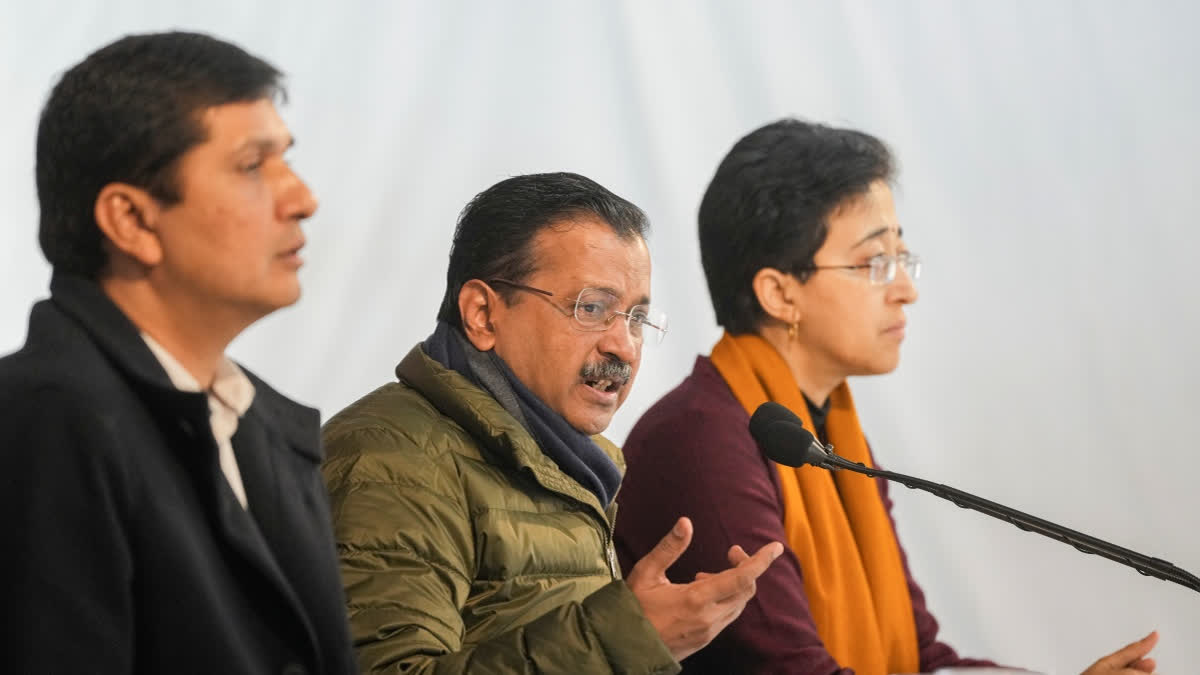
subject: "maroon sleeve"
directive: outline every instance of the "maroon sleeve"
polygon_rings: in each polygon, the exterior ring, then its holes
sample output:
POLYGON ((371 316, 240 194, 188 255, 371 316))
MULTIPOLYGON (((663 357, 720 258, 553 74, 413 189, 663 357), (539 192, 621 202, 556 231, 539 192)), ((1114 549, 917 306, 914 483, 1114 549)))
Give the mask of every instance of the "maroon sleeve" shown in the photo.
MULTIPOLYGON (((728 568, 727 550, 736 543, 750 553, 773 540, 786 544, 776 477, 747 430, 748 416, 743 409, 701 399, 682 406, 678 389, 648 413, 635 428, 626 444, 627 474, 619 496, 620 508, 616 529, 616 545, 625 571, 660 540, 680 515, 693 519, 695 535, 689 548, 667 574, 675 582, 688 582, 700 571, 713 572, 728 568)), ((738 619, 704 649, 683 661, 684 673, 787 673, 795 675, 851 675, 853 671, 841 668, 826 651, 809 612, 799 562, 789 549, 758 579, 756 594, 738 619)))
MULTIPOLYGON (((620 509, 616 527, 616 548, 625 572, 663 537, 680 515, 692 518, 696 532, 689 548, 667 574, 676 583, 691 581, 697 572, 715 572, 728 568, 727 550, 737 543, 750 553, 772 541, 784 542, 785 552, 757 581, 757 593, 740 616, 706 648, 683 661, 684 673, 727 673, 817 675, 853 675, 853 670, 841 668, 824 647, 809 611, 800 564, 786 543, 777 469, 765 459, 748 430, 749 417, 707 359, 700 358, 692 375, 645 414, 632 431, 624 448, 628 469, 618 497, 620 509)), ((922 672, 953 666, 993 666, 990 661, 961 659, 950 646, 937 640, 938 624, 926 607, 924 593, 912 577, 902 545, 900 551, 913 606, 922 672)), ((887 483, 880 478, 877 485, 894 531, 895 527, 887 483)))
MULTIPOLYGON (((924 593, 913 577, 909 568, 906 554, 897 536, 897 544, 899 548, 913 608, 918 640, 921 672, 931 672, 939 668, 977 666, 997 666, 993 662, 985 660, 962 658, 947 644, 936 639, 939 628, 938 623, 926 606, 924 593)), ((876 481, 894 533, 895 524, 892 514, 893 503, 889 495, 889 482, 877 477, 876 481)))

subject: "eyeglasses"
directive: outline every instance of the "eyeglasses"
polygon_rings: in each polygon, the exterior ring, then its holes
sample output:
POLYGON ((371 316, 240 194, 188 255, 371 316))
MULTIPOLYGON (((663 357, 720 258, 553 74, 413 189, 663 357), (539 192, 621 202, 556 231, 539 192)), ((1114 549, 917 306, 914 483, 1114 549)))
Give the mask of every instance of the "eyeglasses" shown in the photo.
POLYGON ((903 267, 911 280, 915 281, 919 279, 922 268, 922 262, 919 256, 905 252, 894 255, 875 255, 866 264, 852 265, 820 266, 812 266, 796 270, 798 272, 828 270, 832 269, 849 270, 856 270, 865 269, 869 270, 869 278, 872 285, 886 285, 892 283, 895 279, 899 267, 903 267))
MULTIPOLYGON (((600 289, 583 288, 569 310, 553 302, 550 302, 566 316, 573 316, 578 328, 585 331, 602 331, 607 329, 617 316, 625 317, 628 332, 635 343, 642 344, 647 328, 653 336, 655 343, 661 343, 667 331, 667 317, 663 312, 652 313, 648 305, 635 305, 625 312, 615 309, 619 299, 611 293, 600 289)), ((552 292, 520 284, 503 279, 489 279, 488 285, 502 284, 515 289, 536 293, 548 297, 555 296, 552 292)))

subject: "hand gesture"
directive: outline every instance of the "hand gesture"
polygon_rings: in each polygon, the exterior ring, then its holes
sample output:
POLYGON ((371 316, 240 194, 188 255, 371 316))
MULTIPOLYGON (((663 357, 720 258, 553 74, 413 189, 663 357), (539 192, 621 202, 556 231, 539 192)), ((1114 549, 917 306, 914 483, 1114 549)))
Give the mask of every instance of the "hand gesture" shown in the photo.
POLYGON ((687 518, 680 518, 671 531, 644 557, 635 564, 625 580, 641 605, 644 613, 676 660, 681 660, 708 644, 722 629, 738 617, 755 592, 755 581, 784 550, 778 541, 766 545, 750 557, 738 546, 730 547, 729 558, 733 567, 718 573, 699 575, 696 581, 686 584, 673 584, 667 578, 665 572, 689 546, 693 532, 692 522, 687 518))
POLYGON ((1145 673, 1153 673, 1156 666, 1155 660, 1146 656, 1156 644, 1158 640, 1157 631, 1152 631, 1149 635, 1120 649, 1113 653, 1100 659, 1086 670, 1082 675, 1141 675, 1145 673))

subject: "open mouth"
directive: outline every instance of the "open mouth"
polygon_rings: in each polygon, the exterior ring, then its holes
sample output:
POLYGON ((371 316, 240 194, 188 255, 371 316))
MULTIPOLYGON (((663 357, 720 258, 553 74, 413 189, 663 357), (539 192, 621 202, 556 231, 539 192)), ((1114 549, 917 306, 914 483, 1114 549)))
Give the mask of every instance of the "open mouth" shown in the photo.
POLYGON ((584 379, 584 384, 597 390, 604 393, 610 393, 615 392, 620 389, 624 382, 607 379, 600 379, 588 380, 584 379))

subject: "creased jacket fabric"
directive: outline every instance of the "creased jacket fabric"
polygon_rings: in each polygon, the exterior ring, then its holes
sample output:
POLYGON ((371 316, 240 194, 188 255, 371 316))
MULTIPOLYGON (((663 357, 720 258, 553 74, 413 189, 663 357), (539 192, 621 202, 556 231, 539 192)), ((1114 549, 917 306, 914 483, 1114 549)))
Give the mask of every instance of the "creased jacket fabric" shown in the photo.
POLYGON ((0 523, 7 542, 0 569, 6 588, 0 608, 0 673, 350 674, 355 668, 339 580, 327 501, 320 474, 319 417, 317 411, 291 402, 249 373, 257 393, 232 439, 250 505, 244 510, 220 469, 206 394, 178 391, 130 321, 94 281, 57 275, 51 283, 52 298, 34 305, 24 348, 0 360, 0 523))
MULTIPOLYGON (((427 356, 418 344, 395 369, 400 381, 381 386, 328 421, 323 431, 328 455, 322 468, 330 494, 353 639, 363 672, 446 673, 674 673, 679 669, 620 576, 611 539, 617 505, 603 509, 595 496, 569 477, 541 452, 535 440, 492 396, 427 356)), ((596 439, 623 471, 621 452, 605 439, 596 439)))

